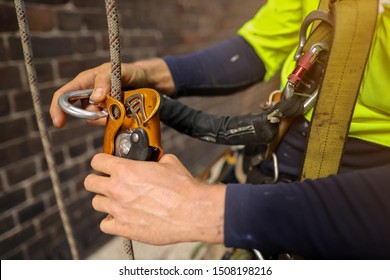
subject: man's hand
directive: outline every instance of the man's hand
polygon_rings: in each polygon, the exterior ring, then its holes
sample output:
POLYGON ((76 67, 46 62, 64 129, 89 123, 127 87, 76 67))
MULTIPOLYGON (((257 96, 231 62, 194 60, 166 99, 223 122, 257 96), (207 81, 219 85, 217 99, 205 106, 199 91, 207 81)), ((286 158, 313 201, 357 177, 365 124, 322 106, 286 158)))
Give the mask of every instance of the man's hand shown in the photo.
MULTIPOLYGON (((105 101, 107 94, 109 94, 111 81, 110 80, 111 75, 110 64, 106 63, 99 66, 82 72, 76 76, 73 80, 66 84, 55 92, 51 102, 50 113, 54 126, 60 128, 64 126, 66 122, 66 116, 58 104, 59 97, 65 93, 72 91, 87 89, 94 89, 93 93, 89 99, 97 104, 105 101)), ((157 58, 128 64, 122 64, 122 88, 137 88, 148 87, 153 88, 166 94, 173 94, 175 88, 172 76, 168 67, 162 59, 157 58)), ((89 120, 88 123, 92 125, 105 125, 105 119, 95 121, 89 120)), ((88 105, 85 109, 94 111, 101 110, 98 106, 88 105)))
MULTIPOLYGON (((64 126, 66 122, 66 115, 58 105, 58 100, 60 96, 68 92, 73 91, 85 89, 95 89, 91 97, 91 101, 96 102, 104 102, 106 94, 110 93, 110 64, 106 63, 94 68, 84 71, 79 74, 71 81, 63 86, 55 92, 51 102, 50 113, 53 123, 54 127, 60 128, 64 126)), ((89 106, 85 109, 93 110, 97 110, 99 109, 89 106)))
POLYGON ((161 245, 185 242, 200 241, 214 243, 223 243, 223 238, 225 190, 225 186, 221 185, 210 186, 203 184, 195 179, 174 155, 164 155, 159 162, 145 162, 128 160, 104 154, 97 154, 92 160, 91 164, 94 170, 109 176, 93 174, 87 176, 84 183, 87 190, 96 194, 92 201, 93 209, 109 214, 101 223, 101 230, 106 233, 121 236, 149 244, 161 245))

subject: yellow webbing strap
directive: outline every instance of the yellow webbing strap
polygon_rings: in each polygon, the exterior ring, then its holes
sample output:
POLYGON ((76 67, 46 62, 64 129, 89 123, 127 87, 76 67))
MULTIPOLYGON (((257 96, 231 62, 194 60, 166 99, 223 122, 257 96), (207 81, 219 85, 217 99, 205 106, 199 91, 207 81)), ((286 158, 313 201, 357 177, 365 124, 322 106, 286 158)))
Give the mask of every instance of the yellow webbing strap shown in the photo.
POLYGON ((348 133, 354 107, 358 94, 366 63, 368 58, 377 17, 378 5, 378 0, 345 0, 343 1, 334 1, 332 13, 334 13, 334 37, 326 71, 312 119, 308 142, 301 179, 303 180, 308 178, 315 179, 337 173, 341 159, 345 141, 348 133))

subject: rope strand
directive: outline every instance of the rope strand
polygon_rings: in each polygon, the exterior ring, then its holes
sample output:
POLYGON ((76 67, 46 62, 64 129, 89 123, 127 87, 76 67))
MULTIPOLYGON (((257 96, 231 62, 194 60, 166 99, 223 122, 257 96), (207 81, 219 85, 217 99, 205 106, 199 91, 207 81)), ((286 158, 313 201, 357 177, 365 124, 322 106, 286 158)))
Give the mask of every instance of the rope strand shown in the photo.
MULTIPOLYGON (((105 0, 107 17, 109 37, 110 54, 111 66, 111 96, 117 100, 122 102, 121 70, 121 61, 120 44, 119 21, 119 17, 117 8, 115 0, 105 0)), ((132 241, 126 238, 123 238, 123 244, 125 253, 130 260, 134 260, 134 252, 133 248, 132 241)), ((114 117, 118 117, 120 113, 118 107, 114 107, 113 111, 114 117)))
POLYGON ((65 207, 60 187, 58 174, 56 170, 54 157, 46 125, 45 124, 40 99, 40 94, 37 85, 37 77, 35 67, 33 63, 33 53, 32 51, 30 34, 28 26, 28 21, 25 8, 24 1, 20 0, 14 0, 18 21, 26 69, 32 98, 40 135, 43 146, 46 159, 55 196, 56 201, 69 245, 71 253, 73 259, 79 259, 79 255, 77 249, 73 233, 69 223, 69 219, 65 207))
POLYGON ((118 101, 122 101, 121 74, 121 59, 120 46, 119 23, 118 11, 116 5, 115 0, 105 0, 107 17, 109 38, 110 53, 111 67, 111 91, 110 95, 118 101))

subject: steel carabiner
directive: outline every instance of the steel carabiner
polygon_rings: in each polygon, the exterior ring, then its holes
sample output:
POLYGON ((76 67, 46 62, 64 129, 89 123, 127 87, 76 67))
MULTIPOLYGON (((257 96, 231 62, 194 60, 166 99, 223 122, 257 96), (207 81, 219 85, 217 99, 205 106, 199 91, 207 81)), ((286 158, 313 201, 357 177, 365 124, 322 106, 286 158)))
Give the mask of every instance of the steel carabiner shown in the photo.
MULTIPOLYGON (((68 114, 78 118, 88 119, 95 120, 102 118, 107 117, 108 113, 106 109, 98 112, 94 112, 82 109, 71 104, 72 102, 83 99, 89 99, 94 89, 88 89, 86 90, 82 90, 72 91, 64 94, 59 97, 58 103, 62 110, 68 114)), ((92 105, 100 105, 94 103, 89 101, 92 105)))

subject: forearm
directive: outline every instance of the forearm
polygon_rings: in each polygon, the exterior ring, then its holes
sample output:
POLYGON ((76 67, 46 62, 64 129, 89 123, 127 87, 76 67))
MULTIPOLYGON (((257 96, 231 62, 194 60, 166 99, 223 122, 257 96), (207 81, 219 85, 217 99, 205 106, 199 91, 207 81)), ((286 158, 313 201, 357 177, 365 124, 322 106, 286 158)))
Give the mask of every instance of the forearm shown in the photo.
POLYGON ((251 46, 242 38, 237 36, 199 51, 184 55, 169 56, 163 57, 171 72, 175 85, 176 90, 175 94, 178 98, 180 96, 201 95, 223 95, 239 91, 255 83, 263 80, 265 73, 265 67, 263 63, 251 46))
MULTIPOLYGON (((161 58, 155 58, 147 60, 142 60, 129 65, 137 66, 144 70, 145 86, 154 88, 160 92, 170 96, 176 93, 176 96, 197 95, 213 95, 224 94, 237 91, 249 86, 258 81, 262 81, 265 74, 265 68, 263 63, 250 45, 242 37, 235 37, 199 51, 184 55, 168 56, 161 58)), ((135 84, 130 81, 129 84, 135 84)))
POLYGON ((274 185, 230 185, 227 190, 225 212, 225 245, 230 246, 256 248, 266 255, 271 256, 281 253, 294 253, 308 258, 323 259, 362 259, 389 258, 388 253, 390 249, 390 228, 389 219, 390 211, 389 164, 385 166, 347 173, 322 179, 287 184, 281 183, 274 185))

